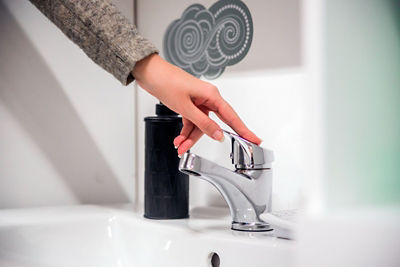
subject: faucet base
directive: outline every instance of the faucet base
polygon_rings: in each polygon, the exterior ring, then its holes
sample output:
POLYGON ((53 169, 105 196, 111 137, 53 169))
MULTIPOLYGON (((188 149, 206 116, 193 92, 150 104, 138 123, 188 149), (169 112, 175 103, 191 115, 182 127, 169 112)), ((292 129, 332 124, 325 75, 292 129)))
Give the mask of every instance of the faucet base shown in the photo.
POLYGON ((263 222, 248 223, 238 222, 234 222, 233 220, 231 229, 234 230, 238 231, 255 232, 261 232, 272 231, 273 229, 270 224, 263 222))

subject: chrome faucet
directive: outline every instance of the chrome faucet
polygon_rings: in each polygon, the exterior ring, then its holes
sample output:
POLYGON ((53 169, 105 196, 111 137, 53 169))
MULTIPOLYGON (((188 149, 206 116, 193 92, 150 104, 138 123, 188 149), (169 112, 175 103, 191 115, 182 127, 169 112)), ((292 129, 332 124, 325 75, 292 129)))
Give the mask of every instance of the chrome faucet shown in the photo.
POLYGON ((271 162, 273 161, 273 152, 248 141, 235 134, 224 130, 224 134, 231 138, 232 146, 232 151, 230 156, 235 167, 234 171, 218 165, 210 161, 192 153, 186 152, 182 157, 179 164, 179 170, 190 175, 196 176, 209 182, 214 185, 228 203, 232 217, 232 230, 245 231, 268 231, 272 230, 269 224, 260 219, 260 214, 266 211, 269 212, 271 208, 272 178, 271 162))

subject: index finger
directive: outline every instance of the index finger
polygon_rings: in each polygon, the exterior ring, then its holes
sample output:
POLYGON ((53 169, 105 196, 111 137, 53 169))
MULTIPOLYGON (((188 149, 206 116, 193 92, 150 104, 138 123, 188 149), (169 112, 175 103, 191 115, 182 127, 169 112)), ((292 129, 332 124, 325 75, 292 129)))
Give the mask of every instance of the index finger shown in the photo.
POLYGON ((230 105, 221 97, 220 98, 215 104, 216 104, 216 108, 215 112, 218 117, 224 122, 228 125, 238 134, 249 141, 259 145, 261 143, 261 139, 254 134, 254 133, 250 131, 240 118, 238 115, 230 105))

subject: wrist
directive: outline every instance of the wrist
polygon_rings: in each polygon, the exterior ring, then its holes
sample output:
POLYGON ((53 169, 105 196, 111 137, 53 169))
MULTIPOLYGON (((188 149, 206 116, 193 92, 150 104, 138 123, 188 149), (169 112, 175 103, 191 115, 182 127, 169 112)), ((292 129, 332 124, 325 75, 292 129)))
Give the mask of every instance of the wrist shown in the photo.
POLYGON ((155 62, 156 61, 160 58, 158 54, 154 53, 153 53, 142 59, 136 62, 136 63, 133 70, 132 69, 132 74, 135 78, 137 82, 142 83, 146 81, 146 76, 148 76, 151 69, 155 62))

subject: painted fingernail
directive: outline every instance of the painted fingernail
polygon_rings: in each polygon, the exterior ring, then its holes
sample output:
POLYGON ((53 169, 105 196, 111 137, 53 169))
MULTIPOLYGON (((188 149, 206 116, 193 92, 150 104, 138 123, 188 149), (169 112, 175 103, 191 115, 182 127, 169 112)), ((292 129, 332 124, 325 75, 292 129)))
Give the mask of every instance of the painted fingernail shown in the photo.
POLYGON ((216 130, 212 136, 212 138, 218 141, 223 142, 224 140, 224 136, 221 130, 217 130, 217 132, 216 130))

